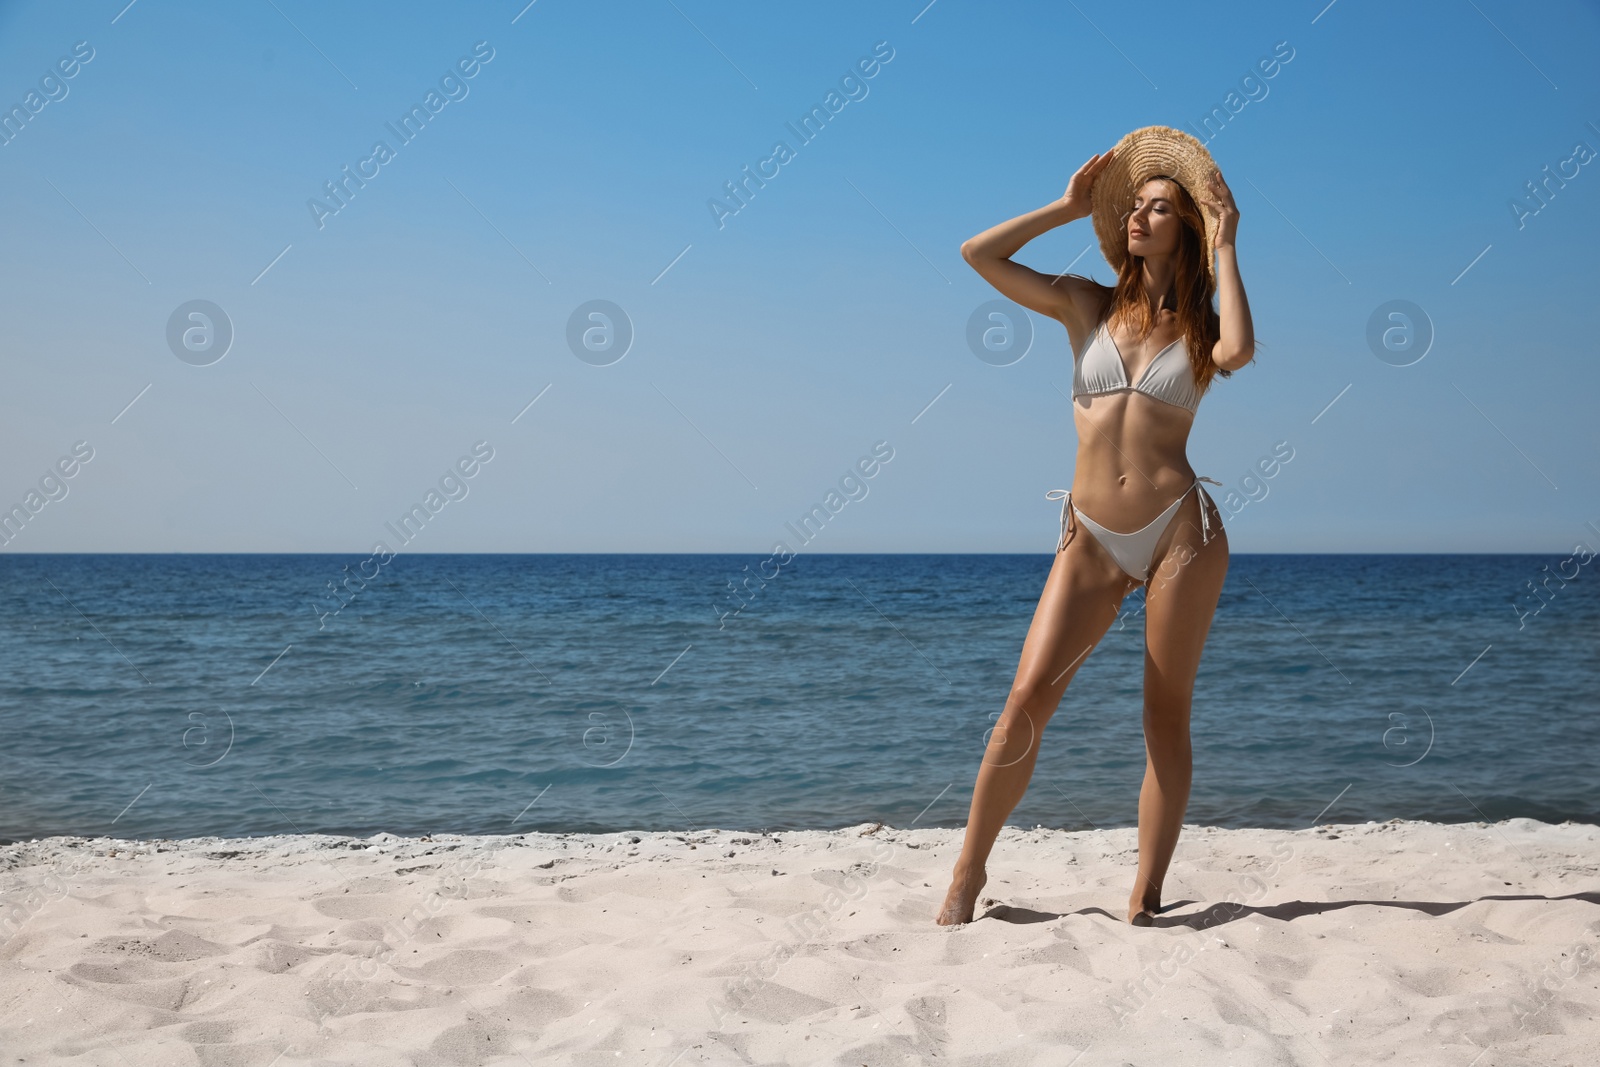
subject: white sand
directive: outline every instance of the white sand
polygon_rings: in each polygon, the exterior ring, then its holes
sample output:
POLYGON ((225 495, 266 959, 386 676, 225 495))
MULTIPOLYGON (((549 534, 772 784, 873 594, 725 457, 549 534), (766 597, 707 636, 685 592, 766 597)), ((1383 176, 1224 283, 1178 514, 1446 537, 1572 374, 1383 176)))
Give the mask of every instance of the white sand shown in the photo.
POLYGON ((1592 1066, 1600 1061, 1600 827, 1516 819, 1496 824, 1369 823, 1292 832, 1185 827, 1156 927, 1135 929, 1123 921, 1136 858, 1135 831, 1005 831, 998 842, 979 921, 952 929, 934 925, 961 831, 874 829, 760 835, 726 832, 350 839, 319 836, 144 842, 58 838, 0 848, 0 1063, 113 1065, 482 1064, 857 1064, 1112 1065, 1423 1064, 1449 1067, 1592 1066))

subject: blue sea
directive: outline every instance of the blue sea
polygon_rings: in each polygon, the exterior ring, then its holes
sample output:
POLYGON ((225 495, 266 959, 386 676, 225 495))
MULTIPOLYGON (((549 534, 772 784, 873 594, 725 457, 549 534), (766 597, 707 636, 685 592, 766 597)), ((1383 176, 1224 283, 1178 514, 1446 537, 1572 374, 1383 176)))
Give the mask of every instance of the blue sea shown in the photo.
MULTIPOLYGON (((986 737, 1003 706, 1051 555, 800 555, 735 601, 729 587, 762 569, 762 555, 405 555, 380 564, 352 555, 12 555, 1 557, 0 725, 4 731, 0 837, 426 833, 833 828, 877 820, 899 827, 963 826, 986 737)), ((1194 780, 1187 823, 1282 828, 1396 818, 1464 822, 1512 817, 1600 822, 1594 763, 1600 748, 1600 603, 1593 571, 1546 555, 1245 555, 1234 555, 1196 683, 1193 711, 1194 780)), ((1142 770, 1143 591, 1080 668, 1046 733, 1030 789, 1011 824, 1076 829, 1135 826, 1142 770)))

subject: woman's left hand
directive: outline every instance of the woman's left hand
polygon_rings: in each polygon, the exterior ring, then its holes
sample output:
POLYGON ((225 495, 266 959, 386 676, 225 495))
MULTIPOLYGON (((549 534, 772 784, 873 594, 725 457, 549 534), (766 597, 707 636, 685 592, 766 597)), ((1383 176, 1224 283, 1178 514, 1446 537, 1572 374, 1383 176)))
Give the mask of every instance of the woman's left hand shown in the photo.
POLYGON ((1231 192, 1218 169, 1211 177, 1208 184, 1212 196, 1202 201, 1217 221, 1214 248, 1234 244, 1239 214, 1231 192))

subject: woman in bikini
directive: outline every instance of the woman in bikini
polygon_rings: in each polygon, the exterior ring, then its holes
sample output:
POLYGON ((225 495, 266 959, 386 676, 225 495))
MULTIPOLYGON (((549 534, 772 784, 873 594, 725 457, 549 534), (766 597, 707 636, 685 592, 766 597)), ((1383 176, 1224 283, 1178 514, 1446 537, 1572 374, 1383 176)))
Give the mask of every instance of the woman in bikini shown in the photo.
POLYGON ((1236 209, 1231 192, 1197 140, 1156 127, 1158 144, 1136 144, 1138 130, 1105 155, 1095 155, 1072 177, 1062 199, 973 236, 960 249, 967 262, 1008 299, 1063 323, 1075 358, 1072 405, 1078 442, 1073 491, 1052 490, 1049 499, 1062 499, 1061 540, 1025 640, 1010 696, 987 744, 974 789, 964 843, 936 921, 945 926, 972 921, 994 839, 1028 787, 1043 732, 1079 666, 1113 623, 1127 592, 1146 584, 1146 639, 1143 722, 1147 762, 1138 808, 1139 866, 1126 911, 1129 923, 1147 927, 1161 907, 1161 889, 1181 828, 1191 784, 1190 708, 1194 680, 1228 565, 1229 547, 1219 514, 1186 458, 1186 443, 1199 402, 1214 375, 1226 376, 1254 358, 1253 327, 1235 256, 1236 209), (1090 215, 1094 207, 1103 250, 1119 274, 1114 288, 1072 274, 1049 276, 1010 260, 1027 241, 1052 228, 1090 215), (1116 156, 1137 147, 1140 162, 1123 162, 1119 190, 1094 184, 1116 156), (1197 195, 1212 215, 1209 224, 1194 200, 1197 195), (1161 167, 1164 150, 1175 163, 1161 167))

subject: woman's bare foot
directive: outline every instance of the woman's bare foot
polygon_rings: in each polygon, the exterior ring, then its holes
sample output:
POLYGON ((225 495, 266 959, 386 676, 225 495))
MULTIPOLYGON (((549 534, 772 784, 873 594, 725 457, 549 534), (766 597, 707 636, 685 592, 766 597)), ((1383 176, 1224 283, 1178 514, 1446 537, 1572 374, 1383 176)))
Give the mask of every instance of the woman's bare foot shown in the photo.
POLYGON ((958 863, 952 877, 952 881, 945 900, 936 916, 936 922, 940 925, 955 925, 968 923, 973 920, 975 906, 987 879, 986 869, 969 870, 958 863))
POLYGON ((1130 898, 1128 914, 1128 922, 1133 926, 1147 927, 1152 925, 1154 915, 1162 911, 1158 893, 1141 900, 1136 896, 1130 898))

